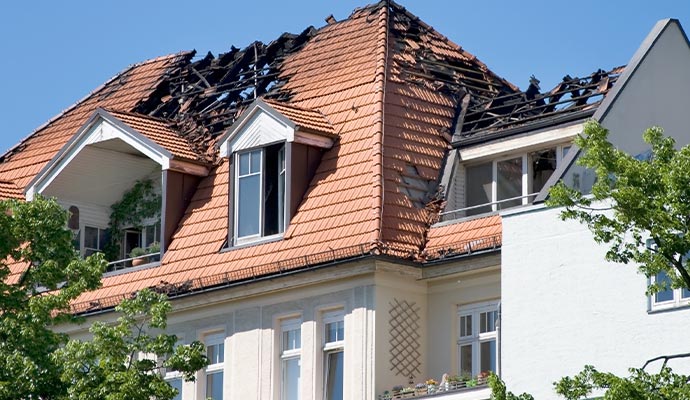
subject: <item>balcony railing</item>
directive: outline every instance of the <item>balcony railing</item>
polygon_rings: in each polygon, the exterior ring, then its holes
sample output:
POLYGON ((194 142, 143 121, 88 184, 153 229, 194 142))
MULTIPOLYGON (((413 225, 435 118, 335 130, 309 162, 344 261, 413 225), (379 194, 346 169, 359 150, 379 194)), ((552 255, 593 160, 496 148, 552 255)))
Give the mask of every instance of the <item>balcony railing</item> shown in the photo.
POLYGON ((159 262, 161 253, 156 251, 155 253, 151 253, 140 256, 128 258, 123 259, 114 261, 107 264, 106 272, 112 272, 145 265, 153 264, 159 262))
POLYGON ((478 389, 483 389, 487 387, 487 376, 480 376, 474 379, 444 382, 437 384, 418 384, 415 386, 394 388, 393 390, 385 392, 378 396, 378 400, 395 400, 413 398, 432 398, 450 394, 460 394, 465 391, 470 391, 478 389))
POLYGON ((532 204, 533 200, 540 193, 534 193, 526 195, 514 197, 486 203, 462 208, 454 210, 442 212, 439 214, 442 221, 447 221, 476 215, 506 209, 532 204), (510 205, 506 206, 506 203, 508 203, 523 199, 527 199, 526 204, 510 205))

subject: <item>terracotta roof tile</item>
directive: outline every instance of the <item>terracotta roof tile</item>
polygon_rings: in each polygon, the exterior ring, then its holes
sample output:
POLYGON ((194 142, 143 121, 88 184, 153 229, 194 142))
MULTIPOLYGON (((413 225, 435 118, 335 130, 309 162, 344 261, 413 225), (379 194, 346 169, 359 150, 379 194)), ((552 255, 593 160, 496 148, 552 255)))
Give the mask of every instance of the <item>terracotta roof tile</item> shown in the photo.
POLYGON ((105 110, 109 113, 130 127, 170 152, 174 157, 194 161, 201 161, 201 157, 195 153, 190 144, 180 133, 171 126, 171 123, 160 119, 134 113, 111 110, 105 110))
POLYGON ((429 230, 425 252, 428 259, 434 259, 447 256, 488 249, 499 247, 502 242, 502 227, 500 215, 493 215, 486 217, 482 217, 450 224, 435 226, 429 230))
MULTIPOLYGON (((427 229, 431 216, 425 207, 441 169, 455 112, 457 90, 471 82, 486 96, 513 87, 492 73, 478 60, 393 3, 381 3, 356 10, 348 19, 318 29, 300 48, 289 53, 277 68, 281 84, 277 98, 288 100, 264 100, 273 108, 303 128, 338 135, 339 140, 324 155, 282 240, 220 251, 228 237, 229 171, 228 160, 219 160, 199 185, 175 233, 159 267, 104 278, 102 288, 80 297, 76 311, 112 306, 128 293, 163 282, 196 288, 318 263, 367 254, 376 246, 399 249, 397 254, 419 253, 425 244, 428 256, 444 252, 459 239, 473 246, 489 237, 500 242, 500 219, 492 216, 470 229, 470 222, 427 229), (458 75, 453 87, 434 75, 421 76, 431 53, 434 60, 462 66, 468 73, 458 75)), ((136 114, 155 92, 170 70, 189 58, 180 54, 132 67, 28 138, 0 164, 0 177, 22 188, 64 144, 99 106, 108 109, 114 116, 179 157, 192 160, 197 158, 193 136, 207 127, 191 126, 193 130, 174 129, 165 121, 136 114)), ((154 101, 153 109, 178 111, 189 104, 174 99, 170 102, 154 101)))
POLYGON ((15 199, 24 199, 24 195, 22 190, 16 186, 13 182, 9 181, 4 181, 0 180, 0 200, 15 199))
POLYGON ((321 112, 302 108, 289 104, 272 100, 264 99, 265 102, 300 127, 329 135, 335 136, 335 132, 332 125, 325 116, 321 112))

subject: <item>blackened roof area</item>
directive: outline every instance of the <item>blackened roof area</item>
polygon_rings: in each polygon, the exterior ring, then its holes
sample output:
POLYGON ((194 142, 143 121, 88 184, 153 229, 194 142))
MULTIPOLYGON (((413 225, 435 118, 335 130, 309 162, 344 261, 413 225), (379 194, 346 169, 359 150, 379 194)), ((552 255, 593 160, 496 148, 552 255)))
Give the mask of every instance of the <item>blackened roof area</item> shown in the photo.
POLYGON ((465 115, 460 134, 454 137, 454 144, 467 144, 472 142, 488 140, 497 137, 503 136, 506 131, 514 128, 530 126, 539 123, 553 123, 591 116, 623 72, 624 66, 620 66, 607 71, 599 70, 583 78, 573 78, 568 75, 564 77, 561 83, 548 92, 541 93, 538 80, 532 76, 530 80, 530 85, 526 91, 492 98, 479 103, 469 104, 465 115))

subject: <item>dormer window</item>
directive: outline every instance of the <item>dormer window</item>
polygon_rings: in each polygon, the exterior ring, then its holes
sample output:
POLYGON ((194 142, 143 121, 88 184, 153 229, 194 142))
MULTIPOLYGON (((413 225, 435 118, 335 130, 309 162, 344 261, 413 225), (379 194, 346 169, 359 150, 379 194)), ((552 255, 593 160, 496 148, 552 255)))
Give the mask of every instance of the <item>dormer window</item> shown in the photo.
POLYGON ((220 141, 220 154, 230 162, 229 232, 228 247, 245 245, 267 240, 280 240, 288 229, 291 217, 295 214, 320 161, 323 150, 331 148, 337 138, 331 125, 322 114, 317 111, 298 108, 294 106, 267 100, 257 99, 240 117, 220 141))
POLYGON ((285 224, 286 169, 285 150, 285 143, 278 143, 259 149, 236 153, 236 202, 235 231, 238 242, 276 235, 284 232, 285 224))

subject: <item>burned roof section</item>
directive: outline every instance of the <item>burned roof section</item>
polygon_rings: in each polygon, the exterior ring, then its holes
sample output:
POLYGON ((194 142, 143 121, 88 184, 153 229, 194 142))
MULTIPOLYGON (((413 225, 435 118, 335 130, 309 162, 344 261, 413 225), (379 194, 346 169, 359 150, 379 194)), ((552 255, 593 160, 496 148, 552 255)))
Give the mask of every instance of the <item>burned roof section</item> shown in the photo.
POLYGON ((216 140, 235 120, 245 107, 258 97, 266 97, 286 100, 290 99, 290 93, 280 90, 288 78, 279 76, 282 63, 285 57, 299 50, 316 32, 315 28, 309 27, 299 34, 285 33, 275 40, 267 44, 256 41, 241 50, 233 46, 228 52, 215 56, 209 53, 204 57, 187 65, 176 73, 167 77, 165 84, 160 86, 156 94, 138 106, 134 111, 138 113, 166 119, 174 122, 177 128, 190 142, 197 153, 202 155, 209 161, 214 161, 216 156, 213 146, 216 140))
POLYGON ((561 82, 548 92, 540 92, 539 81, 531 76, 529 88, 522 92, 499 96, 474 104, 469 104, 465 113, 460 134, 454 138, 455 144, 467 144, 504 136, 515 128, 532 127, 536 124, 552 124, 585 118, 592 115, 623 72, 624 66, 620 66, 607 71, 599 70, 583 78, 565 76, 561 82))

